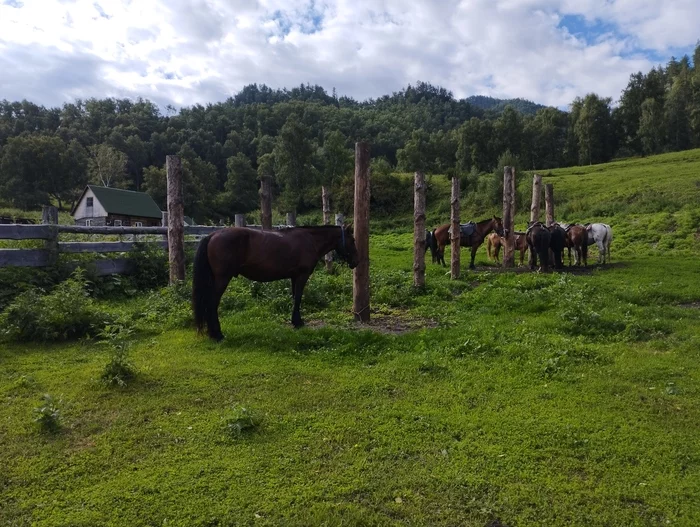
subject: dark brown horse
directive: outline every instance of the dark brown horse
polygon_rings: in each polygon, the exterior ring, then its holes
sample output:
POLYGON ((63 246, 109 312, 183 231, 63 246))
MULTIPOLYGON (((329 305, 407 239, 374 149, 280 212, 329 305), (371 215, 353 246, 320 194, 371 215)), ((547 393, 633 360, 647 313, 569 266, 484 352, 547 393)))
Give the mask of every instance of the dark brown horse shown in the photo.
POLYGON ((294 298, 294 305, 291 322, 296 328, 304 325, 300 313, 300 306, 304 287, 320 259, 329 252, 334 250, 353 268, 358 265, 358 256, 352 232, 344 227, 332 226, 290 228, 278 231, 261 231, 245 228, 229 228, 218 231, 204 238, 200 243, 195 257, 192 300, 195 322, 199 333, 207 326, 209 336, 217 341, 223 339, 218 314, 219 303, 231 279, 240 275, 252 280, 263 282, 290 279, 294 298))
POLYGON ((529 261, 531 270, 534 270, 537 264, 538 257, 539 257, 541 269, 548 272, 549 266, 549 254, 551 234, 545 225, 539 222, 530 225, 526 232, 526 237, 530 252, 530 256, 529 261))
MULTIPOLYGON (((469 236, 461 236, 460 243, 460 247, 471 247, 471 254, 470 269, 475 269, 474 261, 477 250, 484 241, 484 239, 489 232, 494 231, 500 235, 503 235, 503 224, 500 218, 493 216, 492 218, 486 219, 476 223, 474 232, 469 236)), ((436 228, 433 232, 433 236, 434 240, 437 245, 437 254, 438 262, 445 266, 444 253, 445 246, 450 243, 450 235, 449 231, 451 224, 445 224, 436 228)))

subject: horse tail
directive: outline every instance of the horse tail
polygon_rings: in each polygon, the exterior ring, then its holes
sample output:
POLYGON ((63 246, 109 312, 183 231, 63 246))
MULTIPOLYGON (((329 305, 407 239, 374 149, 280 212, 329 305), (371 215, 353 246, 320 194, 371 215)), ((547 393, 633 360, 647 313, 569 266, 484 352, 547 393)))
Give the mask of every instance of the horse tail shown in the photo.
POLYGON ((201 240, 198 246, 194 260, 193 267, 193 278, 192 305, 195 322, 198 332, 202 331, 205 323, 208 319, 210 308, 210 300, 213 294, 214 284, 214 277, 208 256, 208 246, 212 233, 201 240))
POLYGON ((431 233, 430 241, 430 245, 431 255, 434 262, 437 261, 438 253, 438 244, 436 234, 436 229, 433 229, 431 233))

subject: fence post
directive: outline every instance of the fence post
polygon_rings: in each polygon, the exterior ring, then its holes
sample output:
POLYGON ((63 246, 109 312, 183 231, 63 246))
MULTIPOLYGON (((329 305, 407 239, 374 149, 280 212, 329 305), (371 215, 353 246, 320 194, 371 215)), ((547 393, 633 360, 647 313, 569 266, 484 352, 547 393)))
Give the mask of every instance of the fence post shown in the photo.
POLYGON ((451 279, 455 280, 459 278, 460 274, 460 246, 461 241, 460 222, 460 181, 458 177, 454 176, 452 180, 451 209, 451 279))
POLYGON ((542 176, 535 173, 533 177, 532 192, 532 197, 530 215, 530 223, 539 222, 542 187, 542 176))
MULTIPOLYGON (((330 225, 331 218, 330 201, 330 193, 327 187, 324 185, 322 188, 322 200, 323 222, 324 225, 330 225)), ((330 252, 325 255, 325 265, 328 272, 332 272, 332 255, 330 252)))
POLYGON ((271 204, 272 196, 272 178, 269 176, 262 176, 261 181, 260 195, 261 217, 262 230, 272 230, 272 208, 271 204))
POLYGON ((549 183, 545 185, 545 203, 546 219, 546 223, 547 227, 551 226, 554 222, 554 214, 553 191, 553 184, 549 183))
POLYGON ((370 194, 370 145, 365 142, 357 142, 355 146, 354 207, 354 234, 359 262, 353 273, 353 310, 356 321, 368 322, 370 318, 369 262, 369 216, 370 194))
POLYGON ((246 222, 245 215, 243 214, 235 214, 234 220, 235 222, 235 227, 244 227, 246 226, 246 222))
MULTIPOLYGON (((52 238, 48 239, 44 241, 44 249, 49 253, 49 264, 53 265, 57 262, 58 258, 59 245, 58 244, 58 231, 55 227, 51 229, 52 234, 52 238)), ((42 224, 54 225, 58 225, 58 209, 54 206, 42 206, 42 224)))
POLYGON ((513 167, 507 166, 504 169, 503 200, 503 223, 505 238, 503 265, 504 268, 514 267, 514 210, 515 206, 514 199, 514 184, 515 176, 513 167))
POLYGON ((425 262, 426 231, 425 227, 426 221, 426 193, 425 174, 420 171, 416 171, 414 175, 414 256, 413 260, 414 280, 414 286, 420 288, 425 287, 425 271, 426 267, 425 262))
POLYGON ((294 211, 292 212, 288 212, 286 215, 286 222, 287 226, 290 226, 295 227, 296 225, 296 212, 294 211))
POLYGON ((184 204, 182 182, 182 166, 179 156, 169 155, 166 158, 167 188, 168 234, 168 243, 170 278, 171 284, 185 279, 184 231, 184 204))

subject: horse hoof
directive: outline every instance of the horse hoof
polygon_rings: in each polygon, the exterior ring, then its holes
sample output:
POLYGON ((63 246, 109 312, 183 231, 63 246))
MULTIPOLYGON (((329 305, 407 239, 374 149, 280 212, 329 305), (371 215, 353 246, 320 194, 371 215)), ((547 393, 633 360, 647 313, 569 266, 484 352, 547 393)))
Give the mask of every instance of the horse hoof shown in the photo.
POLYGON ((213 340, 217 342, 221 342, 224 338, 224 335, 221 333, 217 333, 219 334, 211 334, 210 337, 213 340))

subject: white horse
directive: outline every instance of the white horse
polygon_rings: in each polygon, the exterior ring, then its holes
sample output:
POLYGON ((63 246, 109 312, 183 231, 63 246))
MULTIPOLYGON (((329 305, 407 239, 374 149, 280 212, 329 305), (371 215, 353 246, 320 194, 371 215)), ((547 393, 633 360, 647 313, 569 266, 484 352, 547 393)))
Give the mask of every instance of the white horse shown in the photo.
POLYGON ((596 244, 599 250, 599 257, 598 262, 606 263, 606 258, 609 264, 610 258, 610 245, 613 238, 612 229, 609 225, 601 223, 586 224, 586 228, 588 235, 588 245, 596 244))

